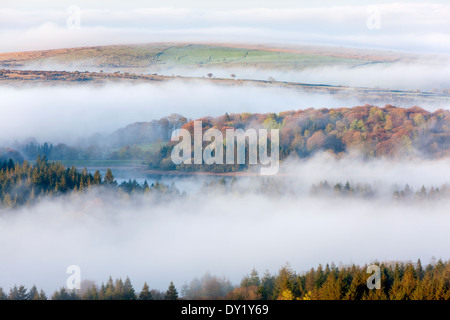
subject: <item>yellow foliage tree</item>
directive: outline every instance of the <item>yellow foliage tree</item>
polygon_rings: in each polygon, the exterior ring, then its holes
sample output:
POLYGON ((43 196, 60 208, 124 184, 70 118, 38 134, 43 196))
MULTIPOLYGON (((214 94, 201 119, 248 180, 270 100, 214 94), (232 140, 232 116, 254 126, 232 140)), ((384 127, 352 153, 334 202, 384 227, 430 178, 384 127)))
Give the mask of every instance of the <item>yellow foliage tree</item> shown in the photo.
POLYGON ((294 300, 294 296, 291 290, 287 289, 283 291, 281 291, 283 292, 279 295, 278 300, 294 300))

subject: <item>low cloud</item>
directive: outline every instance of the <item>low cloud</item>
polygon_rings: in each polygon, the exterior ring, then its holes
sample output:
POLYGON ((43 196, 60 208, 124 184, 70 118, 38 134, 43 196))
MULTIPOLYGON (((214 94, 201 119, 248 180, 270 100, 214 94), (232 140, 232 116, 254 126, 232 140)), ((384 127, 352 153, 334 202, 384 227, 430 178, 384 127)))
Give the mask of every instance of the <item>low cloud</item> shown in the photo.
MULTIPOLYGON (((419 258, 426 263, 433 257, 448 259, 449 225, 448 200, 417 202, 398 202, 387 196, 369 199, 330 197, 314 197, 309 194, 309 182, 325 177, 331 182, 343 179, 371 183, 375 180, 387 184, 408 182, 412 184, 436 184, 449 180, 447 164, 439 162, 415 163, 395 163, 387 162, 366 163, 353 159, 337 161, 321 156, 305 162, 290 163, 291 169, 298 169, 284 181, 295 181, 291 186, 294 193, 270 197, 262 193, 255 192, 258 180, 248 183, 245 192, 233 193, 189 191, 185 198, 156 201, 151 198, 121 199, 99 190, 60 199, 45 200, 31 207, 26 207, 10 212, 0 211, 0 241, 5 244, 0 248, 0 285, 5 288, 18 284, 41 286, 49 294, 66 283, 66 267, 74 264, 80 266, 82 279, 94 280, 98 284, 106 281, 108 276, 124 278, 128 275, 138 291, 146 280, 151 287, 165 290, 171 280, 179 288, 185 283, 208 272, 227 277, 235 284, 254 267, 261 273, 267 270, 274 273, 288 261, 297 272, 306 271, 320 263, 364 264, 377 260, 415 260, 419 258)), ((202 185, 204 181, 186 177, 185 184, 202 185)))
POLYGON ((176 75, 200 77, 205 76, 205 72, 210 72, 216 77, 231 78, 231 73, 235 74, 237 79, 247 79, 266 80, 271 77, 278 81, 283 81, 314 84, 342 85, 356 87, 365 87, 401 90, 417 90, 430 91, 434 89, 442 90, 450 88, 450 81, 448 75, 450 71, 450 60, 444 57, 429 56, 407 62, 403 61, 397 62, 383 62, 377 63, 361 61, 350 66, 346 65, 339 65, 340 61, 333 65, 324 63, 318 66, 309 66, 307 61, 303 67, 299 62, 299 67, 287 69, 281 66, 277 69, 266 68, 240 67, 230 66, 226 68, 219 68, 212 66, 206 68, 170 67, 156 65, 148 69, 149 72, 156 72, 163 75, 176 75))
MULTIPOLYGON (((0 88, 2 115, 0 119, 0 146, 11 147, 15 140, 20 142, 32 137, 42 142, 63 143, 73 144, 94 134, 109 134, 120 128, 135 122, 148 121, 162 118, 175 112, 191 119, 196 119, 206 116, 218 116, 227 113, 262 113, 277 112, 310 108, 325 108, 350 107, 369 103, 358 97, 341 98, 325 93, 311 93, 285 88, 268 88, 244 85, 240 86, 224 86, 195 81, 174 80, 159 84, 128 85, 122 84, 111 84, 99 86, 33 86, 18 88, 4 86, 0 88)), ((427 103, 423 101, 413 101, 409 104, 396 105, 400 107, 411 107, 417 105, 432 111, 449 106, 445 103, 427 103)), ((380 73, 367 82, 385 79, 386 74, 380 73)), ((324 76, 330 79, 344 73, 342 69, 334 75, 331 73, 324 76)), ((387 98, 380 106, 396 103, 387 98)), ((304 74, 313 76, 313 72, 304 71, 304 74)), ((264 73, 255 72, 255 78, 264 73)), ((354 79, 349 75, 348 79, 351 83, 354 79)), ((287 78, 294 74, 284 74, 287 78)), ((274 76, 282 77, 283 73, 274 76)))
MULTIPOLYGON (((251 86, 226 87, 210 84, 191 82, 173 81, 161 84, 129 85, 108 85, 96 87, 75 86, 71 87, 30 87, 20 88, 0 87, 2 114, 0 121, 0 136, 4 142, 27 139, 29 137, 34 137, 41 141, 61 142, 66 143, 75 141, 80 137, 86 137, 95 133, 111 133, 119 128, 138 121, 149 121, 162 118, 173 113, 178 113, 193 119, 207 115, 216 116, 227 113, 239 113, 243 112, 258 113, 276 112, 311 107, 335 107, 347 104, 328 95, 311 95, 293 90, 260 88, 251 86)), ((353 105, 358 102, 349 100, 347 105, 353 105)))

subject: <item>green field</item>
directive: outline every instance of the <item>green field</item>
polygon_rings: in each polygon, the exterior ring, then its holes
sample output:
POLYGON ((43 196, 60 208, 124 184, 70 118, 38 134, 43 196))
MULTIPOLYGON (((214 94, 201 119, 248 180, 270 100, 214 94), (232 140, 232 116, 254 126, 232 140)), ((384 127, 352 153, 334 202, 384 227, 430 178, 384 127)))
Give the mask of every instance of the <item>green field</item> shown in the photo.
POLYGON ((357 57, 341 57, 330 54, 320 53, 300 53, 261 49, 251 49, 235 47, 217 46, 198 44, 178 44, 174 45, 162 44, 147 44, 149 45, 109 46, 72 49, 55 55, 41 57, 30 60, 35 66, 43 66, 55 64, 60 64, 70 68, 76 68, 81 71, 85 68, 105 68, 105 70, 112 68, 130 68, 135 71, 140 68, 172 66, 195 67, 209 66, 222 67, 242 67, 249 66, 259 68, 299 68, 326 65, 340 65, 353 66, 373 62, 373 60, 357 57))
POLYGON ((265 50, 252 50, 241 48, 214 47, 202 45, 189 45, 181 47, 171 47, 158 54, 157 63, 162 63, 184 65, 201 65, 248 64, 287 64, 299 66, 301 65, 306 66, 321 64, 360 64, 368 61, 354 59, 342 58, 320 55, 310 55, 271 51, 265 50))

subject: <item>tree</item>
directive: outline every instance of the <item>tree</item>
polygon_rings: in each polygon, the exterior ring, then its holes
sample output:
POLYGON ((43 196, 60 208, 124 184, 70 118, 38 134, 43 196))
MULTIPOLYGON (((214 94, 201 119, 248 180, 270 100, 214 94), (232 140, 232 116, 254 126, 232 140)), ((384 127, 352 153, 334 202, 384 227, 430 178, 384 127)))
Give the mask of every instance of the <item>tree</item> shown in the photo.
POLYGON ((295 298, 291 290, 287 289, 282 292, 281 293, 278 298, 277 300, 294 300, 295 298))
POLYGON ((309 137, 306 143, 306 144, 308 151, 313 151, 318 149, 322 149, 325 144, 326 140, 326 136, 321 130, 316 132, 310 137, 309 137))
POLYGON ((96 170, 93 177, 94 184, 98 185, 102 184, 101 183, 102 178, 100 172, 97 170, 96 170))
POLYGON ((27 293, 27 289, 22 285, 18 287, 15 285, 14 287, 10 289, 9 297, 9 300, 29 300, 29 297, 27 293))
POLYGON ((165 296, 165 300, 177 300, 178 298, 178 293, 175 286, 173 282, 171 281, 167 291, 166 292, 165 296))
POLYGON ((419 258, 416 265, 416 269, 417 277, 419 280, 422 280, 424 275, 424 272, 421 261, 419 258))
POLYGON ((122 280, 122 279, 118 278, 120 279, 116 279, 115 284, 115 288, 114 290, 112 299, 115 300, 124 300, 124 284, 122 280))
POLYGON ((249 275, 247 276, 241 281, 241 286, 247 287, 254 286, 259 287, 261 283, 257 270, 254 267, 249 275))
POLYGON ((417 277, 415 269, 412 264, 408 264, 404 273, 401 283, 403 294, 404 299, 410 300, 415 289, 416 289, 417 283, 417 277))
POLYGON ((34 300, 46 300, 48 299, 47 296, 43 290, 41 289, 39 293, 38 297, 35 296, 34 300))
POLYGON ((165 293, 162 291, 156 289, 152 289, 150 292, 152 296, 153 300, 164 300, 165 298, 165 293))
POLYGON ((98 294, 98 299, 101 300, 105 300, 106 292, 106 287, 104 283, 102 283, 99 289, 98 294))
POLYGON ((139 300, 151 300, 153 299, 148 285, 146 281, 139 295, 139 300))
POLYGON ((83 300, 99 300, 100 298, 99 293, 96 286, 94 285, 90 286, 92 287, 88 287, 84 295, 83 296, 83 300))
POLYGON ((366 274, 362 272, 363 271, 356 267, 355 266, 354 271, 350 271, 353 273, 353 278, 349 287, 349 288, 346 293, 345 298, 347 300, 361 300, 364 294, 368 291, 367 284, 367 278, 366 274))
POLYGON ((104 180, 105 183, 108 184, 113 184, 115 182, 113 174, 111 169, 109 168, 108 168, 105 175, 104 180))
POLYGON ((330 300, 340 300, 343 298, 342 291, 342 282, 341 278, 336 279, 333 273, 328 273, 326 280, 321 288, 320 293, 320 295, 321 299, 330 300))
POLYGON ((351 187, 349 182, 348 180, 344 186, 344 190, 347 192, 350 192, 351 191, 351 187))
POLYGON ((10 170, 14 169, 15 166, 13 160, 10 158, 7 165, 8 170, 10 170))
POLYGON ((421 114, 416 114, 413 118, 415 125, 421 128, 424 126, 426 121, 423 115, 421 114))
POLYGON ((145 180, 143 185, 142 188, 144 192, 149 192, 150 190, 150 188, 147 182, 147 180, 145 180))
POLYGON ((54 293, 52 297, 52 300, 80 300, 80 298, 74 288, 71 292, 67 291, 67 289, 63 287, 58 291, 57 289, 54 293))
POLYGON ((133 287, 129 278, 130 277, 127 277, 124 283, 123 288, 123 296, 124 300, 136 300, 136 296, 135 291, 133 287))
POLYGON ((113 300, 114 298, 115 287, 114 282, 111 276, 110 276, 106 285, 105 287, 102 283, 102 295, 104 300, 113 300))
POLYGON ((266 271, 263 276, 261 280, 261 283, 259 287, 258 292, 261 296, 261 299, 266 300, 272 297, 274 291, 275 283, 275 278, 268 272, 270 271, 266 271))
POLYGON ((6 193, 3 199, 3 203, 4 207, 8 208, 13 206, 14 204, 9 193, 6 193))
POLYGON ((295 296, 294 289, 295 291, 295 273, 287 263, 286 265, 279 270, 279 273, 275 280, 274 287, 274 299, 280 299, 283 294, 287 294, 289 297, 289 292, 295 296))
POLYGON ((412 299, 415 300, 435 300, 436 298, 436 282, 433 278, 430 273, 429 273, 424 276, 424 277, 418 284, 413 294, 412 299))
POLYGON ((222 279, 207 273, 201 278, 201 297, 207 299, 218 299, 221 297, 223 297, 233 289, 230 282, 224 278, 222 279))
POLYGON ((7 300, 8 298, 7 294, 4 292, 3 288, 0 287, 0 300, 7 300))
POLYGON ((323 285, 326 280, 326 276, 323 270, 323 268, 321 264, 320 263, 315 273, 315 283, 317 288, 319 288, 323 285))
POLYGON ((258 288, 254 286, 249 286, 251 287, 238 287, 234 288, 231 292, 227 294, 225 298, 227 299, 234 300, 261 300, 261 295, 258 291, 258 288))
POLYGON ((389 114, 386 118, 384 129, 387 131, 391 131, 393 129, 393 125, 392 118, 389 114))
POLYGON ((28 300, 39 300, 39 293, 35 285, 34 284, 30 290, 29 289, 28 296, 28 300))

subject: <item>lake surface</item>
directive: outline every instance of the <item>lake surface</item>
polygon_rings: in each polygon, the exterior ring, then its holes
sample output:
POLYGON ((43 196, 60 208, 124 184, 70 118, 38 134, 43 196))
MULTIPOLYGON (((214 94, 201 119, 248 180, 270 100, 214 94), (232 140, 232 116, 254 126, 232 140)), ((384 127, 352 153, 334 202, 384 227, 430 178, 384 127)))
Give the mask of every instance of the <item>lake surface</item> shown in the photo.
MULTIPOLYGON (((150 173, 147 166, 142 161, 128 160, 91 160, 87 161, 69 160, 59 160, 64 166, 69 167, 74 166, 80 171, 86 168, 88 172, 93 174, 98 170, 103 177, 104 177, 108 168, 111 169, 115 179, 119 184, 125 181, 136 180, 139 184, 143 184, 146 180, 149 185, 158 181, 165 184, 170 185, 173 183, 180 192, 193 193, 197 192, 204 184, 212 181, 216 181, 222 178, 222 176, 210 175, 195 175, 195 179, 193 179, 194 175, 186 174, 165 174, 163 171, 161 174, 155 173, 150 173)), ((224 176, 225 180, 230 180, 233 178, 229 176, 224 176)))

